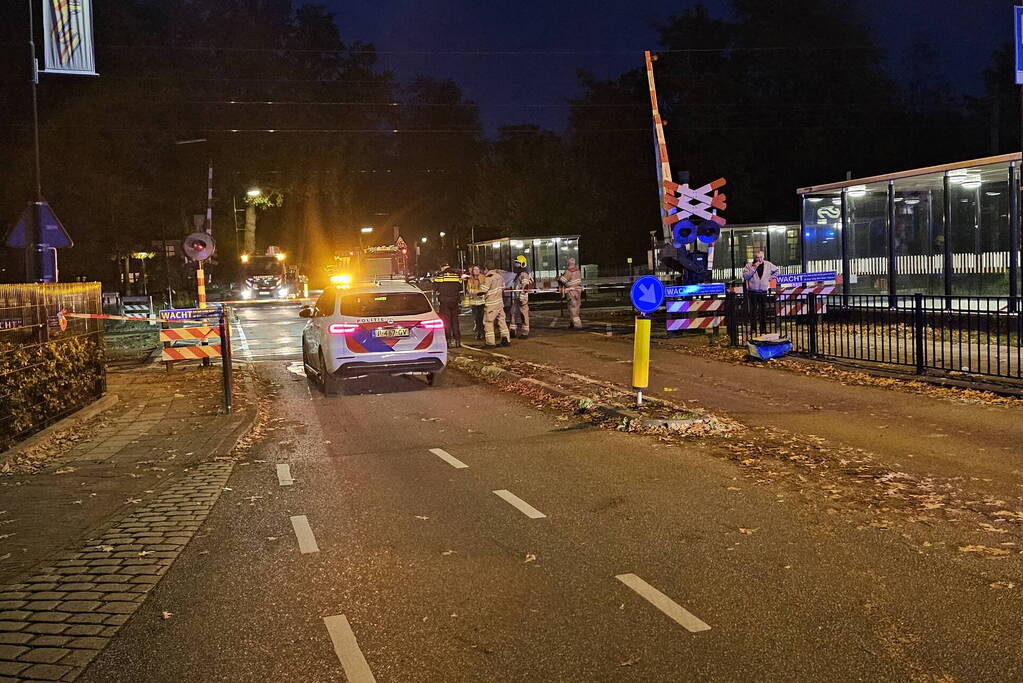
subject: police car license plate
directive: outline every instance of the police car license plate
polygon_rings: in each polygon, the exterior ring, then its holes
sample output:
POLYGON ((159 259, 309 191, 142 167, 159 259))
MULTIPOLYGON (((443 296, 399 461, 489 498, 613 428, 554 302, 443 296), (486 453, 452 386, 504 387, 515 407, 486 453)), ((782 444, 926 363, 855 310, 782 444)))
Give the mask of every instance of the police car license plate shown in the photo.
POLYGON ((379 328, 374 331, 374 337, 406 337, 410 336, 410 332, 409 328, 403 328, 394 328, 390 329, 386 328, 379 328))

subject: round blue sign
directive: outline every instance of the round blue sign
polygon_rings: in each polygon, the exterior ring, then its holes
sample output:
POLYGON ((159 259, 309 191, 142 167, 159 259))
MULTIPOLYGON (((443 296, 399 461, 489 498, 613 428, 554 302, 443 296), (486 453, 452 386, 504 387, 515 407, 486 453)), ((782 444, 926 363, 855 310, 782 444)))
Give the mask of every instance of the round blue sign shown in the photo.
POLYGON ((658 309, 664 301, 665 295, 665 288, 659 279, 651 275, 645 275, 636 280, 631 287, 630 297, 634 308, 644 314, 648 314, 658 309))

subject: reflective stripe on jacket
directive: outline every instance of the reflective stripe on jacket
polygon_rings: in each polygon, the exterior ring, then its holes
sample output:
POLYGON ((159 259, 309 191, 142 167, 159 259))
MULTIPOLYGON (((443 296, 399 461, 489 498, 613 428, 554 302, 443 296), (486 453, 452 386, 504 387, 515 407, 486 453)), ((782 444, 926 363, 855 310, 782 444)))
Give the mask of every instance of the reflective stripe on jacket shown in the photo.
POLYGON ((578 268, 569 268, 558 279, 559 283, 566 289, 582 289, 582 279, 581 270, 578 268))
POLYGON ((497 306, 503 307, 503 299, 502 295, 504 288, 504 280, 501 274, 495 270, 491 270, 487 274, 480 286, 480 291, 484 297, 484 302, 488 307, 497 306))
POLYGON ((457 302, 460 300, 462 292, 462 285, 460 276, 456 273, 449 271, 445 271, 435 276, 432 280, 434 289, 437 293, 440 300, 446 303, 457 302))

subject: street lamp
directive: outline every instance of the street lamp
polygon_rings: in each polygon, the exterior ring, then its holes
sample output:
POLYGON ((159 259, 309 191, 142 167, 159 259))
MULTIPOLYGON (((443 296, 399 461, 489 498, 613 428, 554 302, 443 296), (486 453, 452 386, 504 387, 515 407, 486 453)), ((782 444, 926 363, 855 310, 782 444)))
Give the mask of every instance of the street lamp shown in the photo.
POLYGON ((367 234, 372 233, 374 229, 371 227, 362 227, 359 231, 363 234, 367 234))
POLYGON ((426 236, 422 236, 420 241, 424 244, 427 242, 427 238, 426 236))
POLYGON ((439 234, 440 237, 442 238, 446 236, 446 232, 442 231, 439 234))
POLYGON ((259 196, 262 194, 261 189, 254 187, 246 190, 246 195, 251 198, 254 198, 259 196))

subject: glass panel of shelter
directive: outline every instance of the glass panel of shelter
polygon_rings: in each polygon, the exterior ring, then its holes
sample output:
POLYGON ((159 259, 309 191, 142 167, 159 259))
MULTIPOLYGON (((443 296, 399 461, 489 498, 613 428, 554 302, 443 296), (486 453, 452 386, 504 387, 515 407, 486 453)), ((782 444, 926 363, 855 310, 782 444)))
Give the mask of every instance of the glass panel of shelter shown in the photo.
POLYGON ((919 292, 931 295, 940 295, 944 293, 944 178, 942 172, 893 180, 895 211, 893 230, 896 267, 896 294, 911 294, 919 292))
POLYGON ((802 223, 804 256, 807 272, 842 271, 841 235, 842 223, 841 198, 837 192, 828 194, 809 195, 804 198, 802 223))

